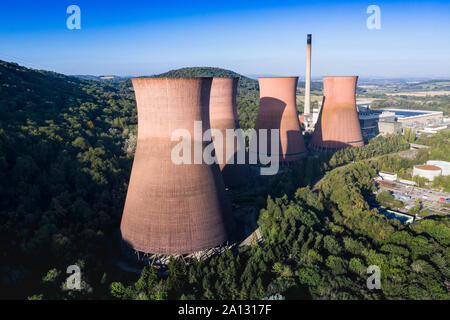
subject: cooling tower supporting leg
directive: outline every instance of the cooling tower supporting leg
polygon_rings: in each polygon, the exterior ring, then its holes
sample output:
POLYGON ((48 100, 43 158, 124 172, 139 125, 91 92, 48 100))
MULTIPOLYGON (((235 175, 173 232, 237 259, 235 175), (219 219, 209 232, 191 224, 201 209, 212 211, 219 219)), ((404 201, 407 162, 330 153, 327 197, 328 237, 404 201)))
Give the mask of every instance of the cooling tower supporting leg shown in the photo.
POLYGON ((213 257, 221 254, 227 250, 231 250, 236 247, 236 243, 230 243, 228 242, 223 245, 208 249, 188 254, 178 255, 173 255, 155 254, 145 253, 134 250, 128 246, 124 245, 121 245, 122 253, 125 259, 129 264, 142 267, 147 266, 155 267, 159 269, 165 269, 167 266, 171 258, 180 259, 186 264, 190 264, 194 259, 199 260, 207 260, 213 257))

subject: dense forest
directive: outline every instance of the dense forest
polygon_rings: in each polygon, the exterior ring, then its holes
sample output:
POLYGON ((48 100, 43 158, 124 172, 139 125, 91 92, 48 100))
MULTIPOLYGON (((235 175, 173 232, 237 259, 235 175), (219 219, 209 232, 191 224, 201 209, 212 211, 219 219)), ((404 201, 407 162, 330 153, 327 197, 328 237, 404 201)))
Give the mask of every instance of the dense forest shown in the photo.
POLYGON ((436 217, 405 226, 395 219, 389 220, 369 205, 366 199, 376 190, 372 179, 381 170, 397 171, 423 159, 424 155, 422 151, 413 159, 403 158, 397 155, 382 155, 406 149, 408 145, 403 138, 398 137, 382 138, 364 147, 343 150, 330 157, 325 156, 318 161, 311 157, 298 162, 293 168, 275 177, 269 185, 261 190, 262 195, 269 193, 265 199, 260 196, 256 203, 261 205, 258 223, 264 237, 264 243, 240 249, 237 253, 229 251, 208 261, 197 261, 187 266, 179 260, 170 261, 167 275, 160 277, 154 268, 145 268, 135 283, 113 282, 110 287, 110 294, 119 299, 443 299, 449 300, 448 287, 449 267, 450 221, 448 217, 436 217), (371 265, 379 266, 382 275, 381 290, 369 290, 366 285, 367 269, 371 265), (317 173, 338 164, 346 164, 328 172, 322 180, 317 190, 312 190, 306 177, 312 171, 317 173), (368 159, 374 153, 380 157, 368 159))
POLYGON ((137 121, 136 108, 132 92, 123 87, 115 87, 96 81, 88 81, 49 72, 30 70, 11 63, 0 62, 0 260, 1 298, 25 297, 37 288, 46 287, 47 280, 41 280, 51 270, 47 279, 53 275, 52 270, 64 270, 69 265, 76 263, 91 271, 85 274, 92 286, 100 282, 106 262, 108 235, 119 224, 133 157, 124 150, 125 144, 137 121))
MULTIPOLYGON (((381 137, 374 139, 366 146, 308 157, 246 194, 259 214, 258 224, 264 238, 262 243, 228 251, 207 261, 195 261, 187 266, 182 260, 172 259, 165 274, 153 268, 144 268, 139 275, 119 269, 111 261, 111 240, 120 223, 136 140, 136 107, 130 81, 125 78, 103 81, 76 78, 49 72, 26 69, 16 64, 0 62, 0 297, 27 299, 326 299, 449 299, 450 251, 449 217, 437 217, 403 227, 397 220, 389 220, 369 205, 366 199, 374 190, 372 179, 379 170, 401 170, 423 160, 430 154, 440 152, 440 145, 449 143, 449 135, 425 142, 433 149, 419 153, 413 160, 394 154, 410 146, 403 136, 381 137), (65 283, 67 266, 77 264, 82 269, 82 291, 68 290, 65 283), (382 290, 369 290, 366 285, 368 265, 378 265, 382 272, 382 290)), ((241 76, 237 111, 243 128, 252 127, 257 108, 257 82, 241 76)), ((172 71, 162 76, 240 76, 222 69, 172 71)))

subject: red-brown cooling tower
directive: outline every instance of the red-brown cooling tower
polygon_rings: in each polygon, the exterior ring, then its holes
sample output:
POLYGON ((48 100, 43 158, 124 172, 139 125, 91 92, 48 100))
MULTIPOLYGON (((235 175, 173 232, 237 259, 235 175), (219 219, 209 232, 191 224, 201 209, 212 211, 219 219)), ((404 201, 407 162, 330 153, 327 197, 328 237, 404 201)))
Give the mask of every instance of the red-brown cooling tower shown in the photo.
MULTIPOLYGON (((203 132, 209 128, 209 101, 212 78, 137 78, 132 80, 135 92, 138 111, 138 140, 121 225, 122 239, 136 251, 157 254, 186 254, 218 246, 225 242, 232 227, 231 206, 226 198, 224 186, 218 165, 196 164, 174 164, 171 159, 172 148, 181 141, 171 142, 172 132, 177 129, 186 129, 194 140, 194 121, 203 121, 203 132)), ((194 141, 190 151, 194 151, 194 141)), ((205 144, 200 144, 203 150, 205 144)))
POLYGON ((323 77, 323 102, 311 142, 311 147, 318 150, 327 149, 336 149, 350 146, 355 147, 364 145, 356 104, 356 90, 357 76, 341 76, 337 77, 323 77))
MULTIPOLYGON (((219 159, 220 167, 224 181, 226 187, 239 186, 246 184, 248 182, 249 168, 247 162, 247 157, 244 158, 245 163, 238 163, 237 149, 238 143, 237 139, 234 139, 234 147, 229 157, 227 157, 226 148, 227 148, 226 131, 228 129, 234 130, 240 128, 238 120, 236 98, 239 78, 213 78, 210 99, 210 120, 211 128, 217 129, 221 131, 223 137, 222 146, 222 159, 219 159), (233 159, 234 163, 230 163, 230 159, 233 159)), ((215 141, 216 153, 219 157, 220 154, 217 149, 219 145, 215 141)), ((245 145, 242 145, 243 150, 245 156, 245 145)))
MULTIPOLYGON (((259 140, 261 136, 258 129, 280 129, 279 147, 280 161, 285 162, 296 161, 307 154, 296 108, 296 90, 298 81, 298 77, 260 77, 258 79, 260 90, 260 104, 255 124, 259 140)), ((268 138, 268 151, 270 151, 270 138, 268 138)))

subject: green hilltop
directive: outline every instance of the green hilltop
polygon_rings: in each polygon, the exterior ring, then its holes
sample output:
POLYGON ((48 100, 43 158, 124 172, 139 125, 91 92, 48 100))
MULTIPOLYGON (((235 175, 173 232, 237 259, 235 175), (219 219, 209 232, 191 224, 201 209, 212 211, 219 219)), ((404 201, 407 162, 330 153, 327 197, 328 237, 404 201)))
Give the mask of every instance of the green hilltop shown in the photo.
POLYGON ((257 113, 259 101, 259 87, 257 81, 244 76, 232 71, 224 69, 212 67, 188 67, 174 70, 153 76, 156 77, 166 77, 170 78, 191 77, 235 77, 239 78, 237 97, 238 114, 240 125, 243 129, 253 128, 257 113))

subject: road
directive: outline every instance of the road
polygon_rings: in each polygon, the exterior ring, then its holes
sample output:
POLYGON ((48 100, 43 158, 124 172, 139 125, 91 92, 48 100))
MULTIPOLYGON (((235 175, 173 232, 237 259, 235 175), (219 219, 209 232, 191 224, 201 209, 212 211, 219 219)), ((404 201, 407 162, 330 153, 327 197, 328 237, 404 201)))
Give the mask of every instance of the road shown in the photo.
MULTIPOLYGON (((394 153, 381 155, 367 159, 359 160, 360 161, 364 161, 377 159, 386 156, 392 156, 397 155, 404 158, 414 158, 418 151, 414 149, 410 149, 408 150, 401 151, 394 153)), ((312 190, 314 190, 319 186, 325 175, 325 174, 315 178, 312 183, 312 190)), ((347 166, 354 163, 355 162, 351 162, 344 165, 335 168, 330 171, 337 170, 341 170, 345 168, 347 166)))
POLYGON ((449 214, 448 210, 444 209, 442 202, 439 202, 440 198, 450 198, 450 193, 442 192, 438 192, 431 190, 408 185, 399 182, 395 182, 392 186, 384 185, 380 185, 380 190, 387 190, 397 195, 401 194, 411 196, 411 201, 409 202, 421 201, 423 206, 432 210, 442 213, 449 214))

